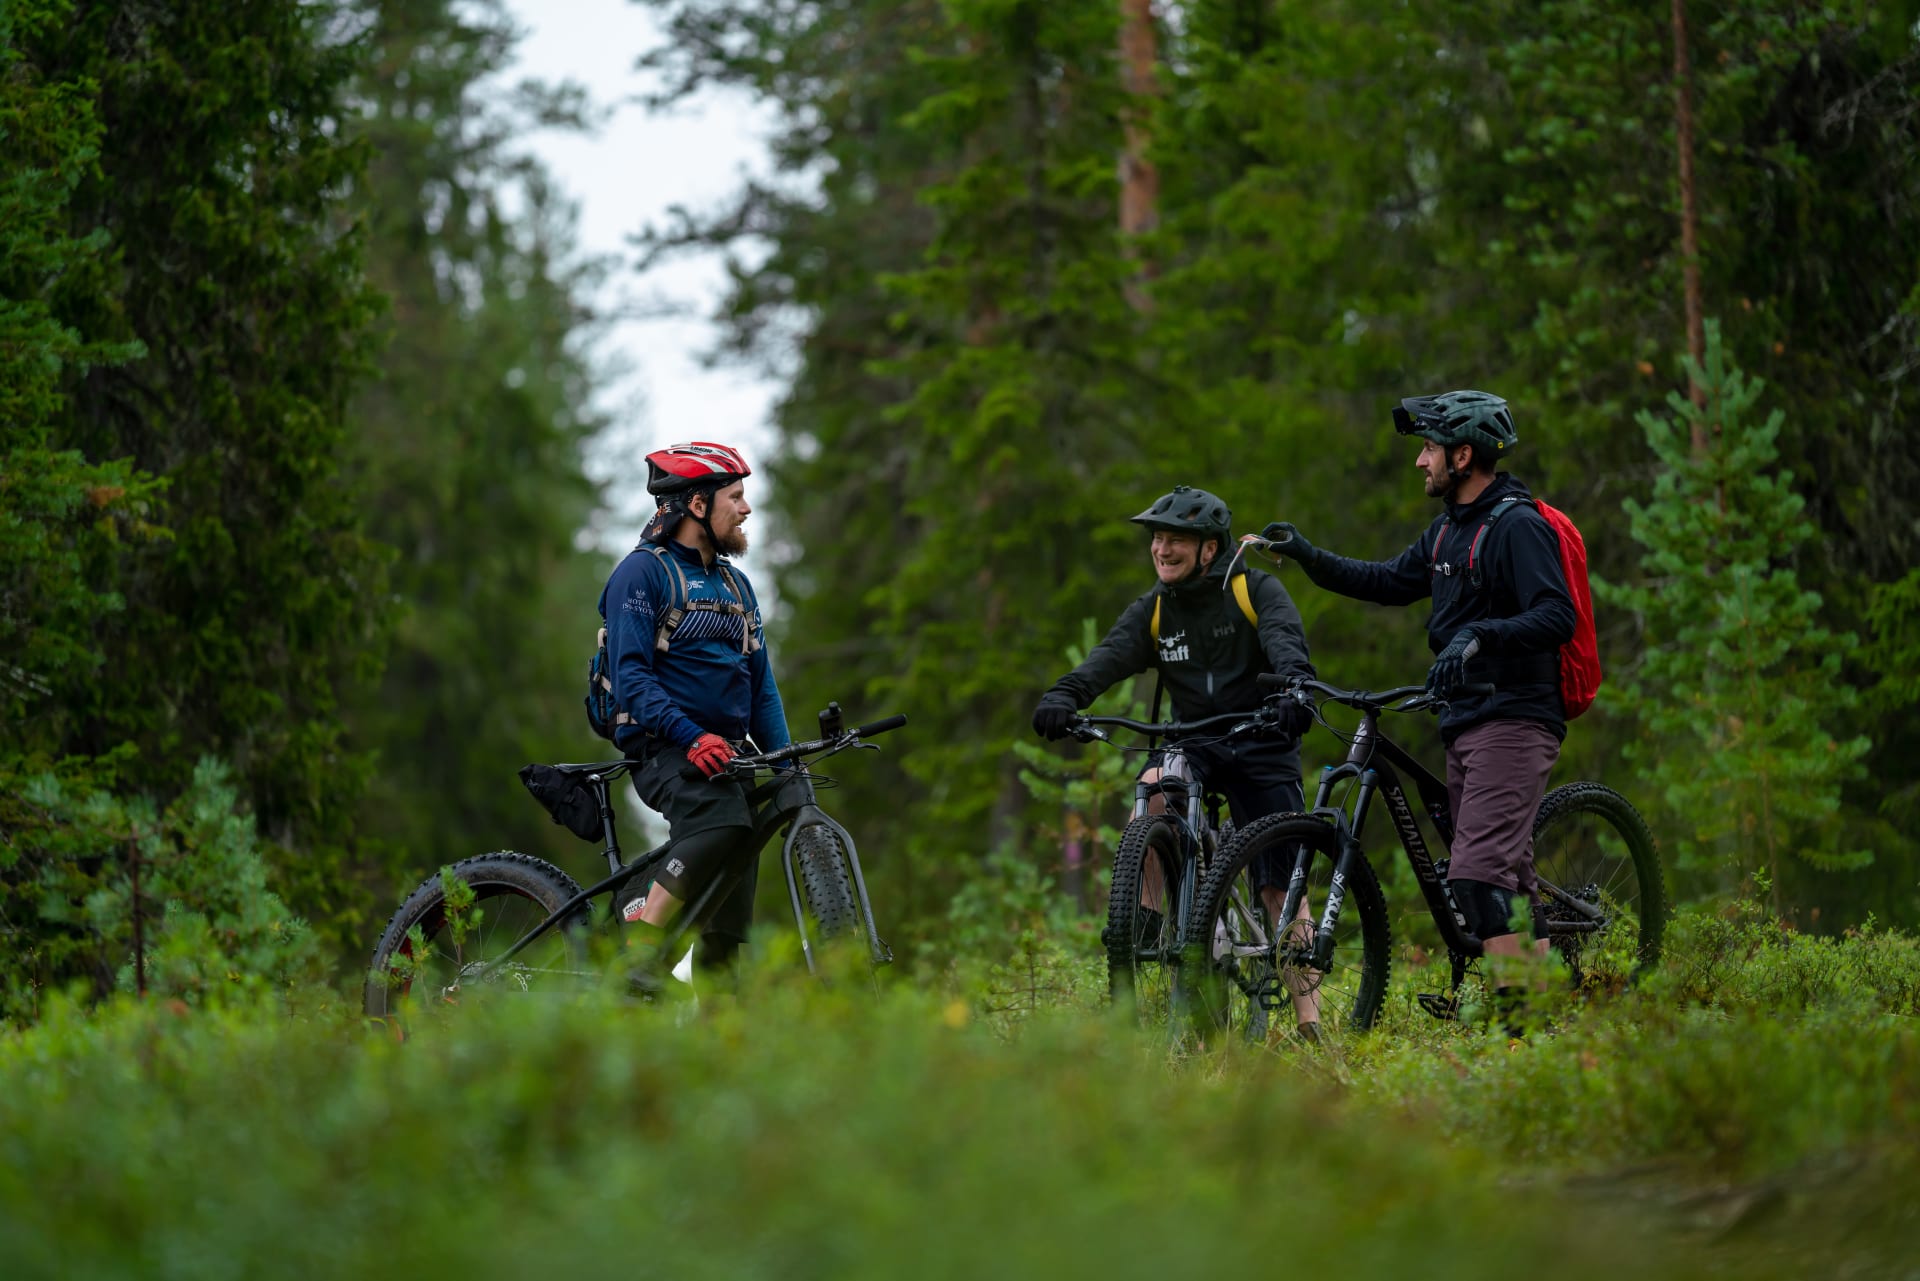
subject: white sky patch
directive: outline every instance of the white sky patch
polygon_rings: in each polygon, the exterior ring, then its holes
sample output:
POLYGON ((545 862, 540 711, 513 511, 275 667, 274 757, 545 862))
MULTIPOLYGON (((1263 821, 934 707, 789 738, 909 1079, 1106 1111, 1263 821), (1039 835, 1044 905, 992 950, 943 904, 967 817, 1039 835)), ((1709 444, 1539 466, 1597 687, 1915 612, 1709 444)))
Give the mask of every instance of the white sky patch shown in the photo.
MULTIPOLYGON (((749 176, 771 169, 764 140, 774 128, 774 115, 735 91, 709 90, 668 114, 652 113, 631 100, 658 87, 653 77, 634 69, 638 59, 662 40, 652 12, 630 0, 509 0, 509 10, 523 34, 508 80, 578 81, 609 116, 591 136, 545 129, 524 142, 579 210, 578 239, 582 254, 611 256, 618 264, 592 301, 596 314, 609 318, 592 353, 607 371, 599 404, 616 422, 589 460, 590 471, 606 481, 609 509, 584 537, 616 559, 631 549, 654 504, 644 491, 645 451, 694 438, 735 445, 755 468, 748 498, 763 502, 767 491, 760 466, 774 442, 769 416, 780 387, 752 368, 703 366, 699 357, 717 344, 717 331, 709 321, 725 289, 725 273, 720 255, 679 256, 641 278, 628 239, 650 223, 664 227, 675 204, 701 214, 722 206, 749 176)), ((758 547, 744 559, 761 595, 770 606, 769 557, 758 547)))

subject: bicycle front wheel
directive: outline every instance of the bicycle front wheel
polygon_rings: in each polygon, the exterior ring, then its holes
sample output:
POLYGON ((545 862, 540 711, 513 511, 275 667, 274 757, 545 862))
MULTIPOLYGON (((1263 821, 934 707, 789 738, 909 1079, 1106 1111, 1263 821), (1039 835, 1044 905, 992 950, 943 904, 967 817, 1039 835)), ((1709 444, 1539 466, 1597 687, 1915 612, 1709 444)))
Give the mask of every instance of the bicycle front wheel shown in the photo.
POLYGON ((1133 819, 1124 830, 1115 855, 1105 932, 1110 998, 1115 1006, 1129 1009, 1142 1026, 1165 1026, 1171 1018, 1172 972, 1181 907, 1179 900, 1182 836, 1174 820, 1164 815, 1147 815, 1133 819))
POLYGON ((833 828, 817 823, 802 829, 795 837, 793 851, 803 892, 802 899, 810 940, 816 942, 838 939, 853 934, 858 927, 860 916, 845 843, 833 828))
POLYGON ((519 993, 577 991, 597 981, 587 962, 586 928, 589 914, 584 904, 566 921, 505 963, 492 962, 579 893, 579 884, 559 868, 527 855, 504 851, 465 859, 423 882, 391 917, 374 952, 365 985, 364 1006, 367 1015, 383 1018, 397 1013, 407 1001, 458 1004, 470 990, 493 989, 519 993))
POLYGON ((1338 835, 1329 823, 1303 814, 1271 815, 1246 826, 1208 872, 1189 915, 1178 992, 1193 1027, 1205 1039, 1225 1034, 1265 1042, 1270 1021, 1322 1037, 1362 1032, 1372 1027, 1384 1002, 1390 959, 1390 921, 1378 879, 1365 857, 1355 856, 1343 883, 1343 900, 1334 923, 1332 956, 1324 967, 1313 964, 1314 935, 1331 891, 1338 855, 1338 835), (1288 922, 1277 922, 1262 891, 1271 886, 1276 899, 1296 866, 1305 874, 1301 907, 1288 922))
POLYGON ((1624 797, 1602 784, 1579 782, 1556 788, 1544 797, 1533 828, 1534 860, 1550 925, 1587 922, 1582 906, 1600 910, 1600 929, 1587 933, 1556 933, 1556 941, 1568 963, 1576 987, 1591 992, 1619 992, 1659 962, 1669 910, 1658 852, 1645 820, 1624 797))

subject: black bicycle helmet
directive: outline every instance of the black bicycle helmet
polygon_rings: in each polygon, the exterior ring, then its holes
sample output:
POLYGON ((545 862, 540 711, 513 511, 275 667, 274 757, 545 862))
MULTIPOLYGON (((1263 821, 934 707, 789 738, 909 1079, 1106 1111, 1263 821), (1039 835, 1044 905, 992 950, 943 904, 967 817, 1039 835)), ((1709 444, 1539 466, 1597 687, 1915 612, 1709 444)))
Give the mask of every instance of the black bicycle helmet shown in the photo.
POLYGON ((1517 444, 1517 435, 1507 402, 1498 396, 1475 390, 1457 390, 1438 395, 1406 398, 1392 411, 1396 430, 1402 435, 1417 435, 1448 448, 1463 444, 1482 446, 1498 455, 1517 444))
POLYGON ((1231 531, 1231 511, 1224 502, 1207 491, 1179 486, 1144 511, 1130 518, 1131 523, 1144 525, 1150 529, 1198 535, 1202 538, 1216 537, 1225 542, 1231 531))

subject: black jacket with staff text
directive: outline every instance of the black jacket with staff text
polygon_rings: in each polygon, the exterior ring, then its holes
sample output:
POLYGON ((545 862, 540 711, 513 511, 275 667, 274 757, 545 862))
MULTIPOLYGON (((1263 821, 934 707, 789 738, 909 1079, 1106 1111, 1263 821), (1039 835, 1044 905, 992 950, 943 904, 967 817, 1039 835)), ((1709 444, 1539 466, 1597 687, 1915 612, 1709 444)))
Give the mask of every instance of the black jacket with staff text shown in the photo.
POLYGON ((1176 719, 1186 721, 1257 708, 1268 692, 1258 688, 1254 678, 1263 673, 1314 676, 1300 615, 1283 585, 1272 574, 1246 570, 1249 596, 1259 621, 1257 630, 1243 613, 1225 577, 1231 554, 1218 555, 1208 573, 1174 586, 1159 584, 1130 604, 1085 661, 1051 687, 1069 695, 1081 709, 1118 682, 1156 665, 1176 719), (1158 645, 1152 639, 1150 624, 1156 599, 1161 609, 1158 645))
POLYGON ((1474 557, 1482 582, 1476 591, 1467 572, 1470 547, 1494 506, 1506 499, 1530 499, 1530 492, 1517 478, 1502 472, 1470 505, 1450 502, 1419 539, 1391 560, 1371 562, 1324 554, 1305 569, 1316 585, 1349 597, 1390 605, 1405 605, 1430 596, 1434 602, 1428 625, 1429 647, 1437 655, 1462 627, 1472 624, 1481 641, 1481 652, 1467 665, 1466 680, 1496 685, 1491 695, 1459 695, 1441 715, 1439 728, 1446 743, 1473 726, 1500 719, 1543 723, 1564 739, 1567 724, 1559 691, 1558 650, 1573 637, 1576 616, 1561 563, 1557 533, 1529 502, 1502 515, 1486 532, 1474 557))

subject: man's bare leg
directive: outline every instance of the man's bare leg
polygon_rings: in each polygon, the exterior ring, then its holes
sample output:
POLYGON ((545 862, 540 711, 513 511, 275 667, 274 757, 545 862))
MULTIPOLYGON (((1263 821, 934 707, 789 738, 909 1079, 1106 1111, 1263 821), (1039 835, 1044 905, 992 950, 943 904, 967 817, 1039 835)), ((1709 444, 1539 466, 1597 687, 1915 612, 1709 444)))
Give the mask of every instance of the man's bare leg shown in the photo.
MULTIPOLYGON (((1319 983, 1323 975, 1315 969, 1304 976, 1295 975, 1288 982, 1298 1025, 1313 1024, 1317 1033, 1320 1017, 1319 983)), ((1275 923, 1276 929, 1280 928, 1279 919, 1283 910, 1286 891, 1284 887, 1268 886, 1261 889, 1261 896, 1269 916, 1275 923)), ((1310 938, 1313 921, 1309 896, 1303 893, 1294 921, 1306 923, 1310 938)))
MULTIPOLYGON (((1164 913, 1167 893, 1164 871, 1157 859, 1146 860, 1141 877, 1140 904, 1146 908, 1164 913)), ((1165 813, 1167 808, 1164 793, 1156 793, 1149 798, 1147 812, 1151 815, 1165 813)), ((1145 771, 1140 777, 1141 782, 1149 784, 1158 783, 1162 776, 1160 770, 1156 768, 1145 771)))

